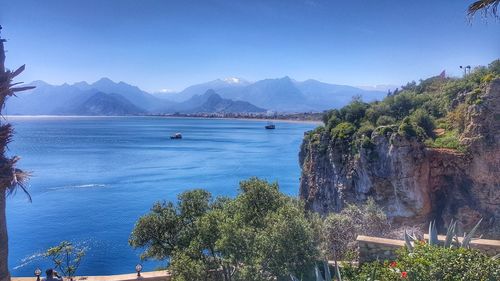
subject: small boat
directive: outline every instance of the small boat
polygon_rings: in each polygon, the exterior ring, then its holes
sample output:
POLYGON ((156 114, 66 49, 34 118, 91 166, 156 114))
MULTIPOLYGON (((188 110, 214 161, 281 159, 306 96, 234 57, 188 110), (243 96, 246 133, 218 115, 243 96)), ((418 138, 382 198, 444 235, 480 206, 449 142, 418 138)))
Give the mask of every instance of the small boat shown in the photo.
POLYGON ((182 139, 182 137, 181 133, 176 133, 173 135, 169 137, 172 139, 182 139))
POLYGON ((275 125, 271 122, 269 122, 265 127, 265 129, 275 129, 275 125))

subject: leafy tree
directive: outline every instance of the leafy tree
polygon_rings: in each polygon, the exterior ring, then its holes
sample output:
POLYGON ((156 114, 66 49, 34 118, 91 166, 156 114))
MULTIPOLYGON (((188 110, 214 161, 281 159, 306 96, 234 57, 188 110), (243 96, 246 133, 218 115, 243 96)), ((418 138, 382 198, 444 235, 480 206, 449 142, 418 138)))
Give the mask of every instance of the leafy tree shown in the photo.
POLYGON ((174 280, 269 280, 269 278, 287 279, 290 274, 299 275, 311 268, 316 254, 316 246, 311 226, 305 215, 303 205, 299 202, 279 192, 278 185, 255 178, 240 182, 240 192, 235 199, 221 198, 213 200, 208 192, 201 190, 189 191, 179 195, 177 203, 156 203, 151 212, 139 219, 131 235, 130 244, 135 248, 145 248, 142 258, 150 258, 169 261, 174 280))
POLYGON ((67 241, 63 241, 57 246, 48 249, 44 255, 51 258, 55 265, 55 268, 59 270, 64 276, 69 277, 72 281, 80 264, 82 259, 85 255, 85 248, 80 248, 74 247, 72 243, 67 241))
POLYGON ((165 259, 171 256, 174 250, 179 247, 187 247, 193 237, 196 236, 196 220, 207 212, 211 207, 211 194, 204 190, 194 190, 181 193, 178 197, 178 202, 176 206, 171 202, 158 202, 153 205, 150 213, 143 216, 137 221, 129 240, 130 245, 135 248, 147 248, 142 254, 141 258, 146 260, 151 258, 161 260, 165 259))
POLYGON ((368 104, 363 102, 360 97, 354 97, 352 102, 340 110, 340 114, 342 118, 342 120, 352 123, 358 126, 365 115, 366 109, 368 108, 368 104))

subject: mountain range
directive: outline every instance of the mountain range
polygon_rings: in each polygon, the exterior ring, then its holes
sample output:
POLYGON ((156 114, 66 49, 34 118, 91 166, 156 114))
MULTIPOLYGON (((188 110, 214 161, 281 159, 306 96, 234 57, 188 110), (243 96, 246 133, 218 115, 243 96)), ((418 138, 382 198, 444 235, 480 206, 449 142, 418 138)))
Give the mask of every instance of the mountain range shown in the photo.
POLYGON ((237 78, 220 79, 188 87, 181 92, 168 94, 148 93, 135 86, 122 82, 115 82, 107 78, 103 78, 91 84, 84 82, 80 82, 72 84, 52 85, 42 81, 35 81, 29 84, 37 87, 33 90, 20 94, 15 98, 10 98, 6 104, 6 113, 10 115, 132 115, 182 113, 210 113, 227 112, 241 113, 273 111, 282 112, 317 112, 332 108, 337 108, 346 104, 355 96, 360 96, 366 101, 378 100, 386 96, 384 91, 365 90, 350 86, 330 84, 314 80, 296 81, 288 77, 274 79, 268 79, 252 82, 237 78))

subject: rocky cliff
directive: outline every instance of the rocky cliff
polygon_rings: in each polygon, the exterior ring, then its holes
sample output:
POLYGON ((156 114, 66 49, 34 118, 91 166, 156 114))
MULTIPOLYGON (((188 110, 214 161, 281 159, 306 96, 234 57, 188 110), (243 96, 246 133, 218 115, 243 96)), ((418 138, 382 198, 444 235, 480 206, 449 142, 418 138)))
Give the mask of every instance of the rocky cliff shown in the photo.
POLYGON ((405 136, 397 132, 397 126, 380 126, 373 130, 366 145, 356 145, 356 153, 351 152, 353 144, 331 137, 329 133, 311 132, 305 137, 300 154, 300 163, 302 170, 300 189, 300 197, 305 200, 307 208, 323 214, 338 211, 347 203, 358 203, 372 196, 383 208, 396 225, 422 224, 435 219, 442 228, 452 219, 459 219, 462 229, 469 229, 480 217, 484 218, 483 229, 489 229, 494 237, 500 231, 500 79, 497 78, 488 83, 480 92, 463 92, 456 97, 454 102, 464 104, 464 127, 459 136, 460 145, 466 149, 432 148, 419 139, 405 136), (464 102, 468 95, 474 95, 477 102, 470 104, 464 102))

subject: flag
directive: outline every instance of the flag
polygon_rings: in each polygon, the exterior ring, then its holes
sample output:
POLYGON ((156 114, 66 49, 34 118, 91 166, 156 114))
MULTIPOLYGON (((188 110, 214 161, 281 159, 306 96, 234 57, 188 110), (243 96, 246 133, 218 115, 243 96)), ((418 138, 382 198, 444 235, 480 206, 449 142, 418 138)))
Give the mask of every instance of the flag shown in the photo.
POLYGON ((441 79, 445 79, 446 77, 446 73, 444 69, 440 74, 439 76, 441 79))

